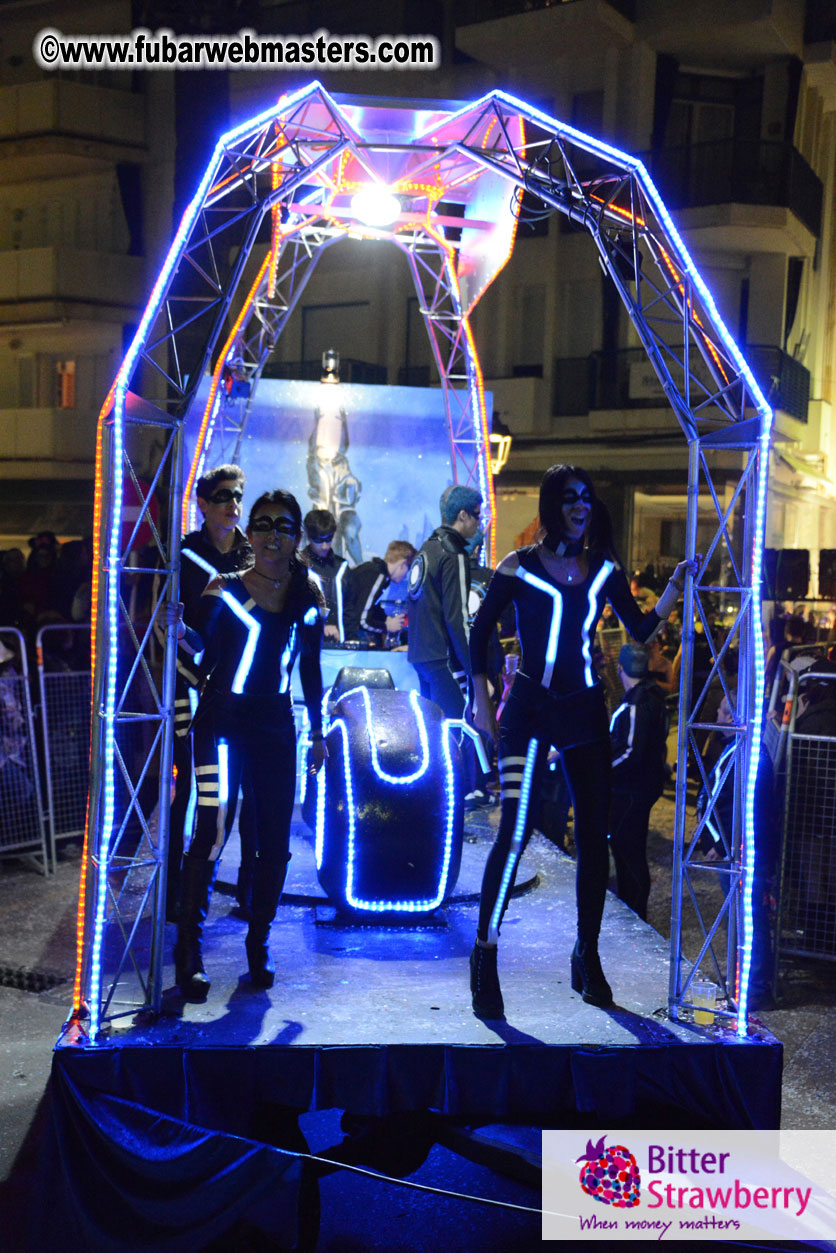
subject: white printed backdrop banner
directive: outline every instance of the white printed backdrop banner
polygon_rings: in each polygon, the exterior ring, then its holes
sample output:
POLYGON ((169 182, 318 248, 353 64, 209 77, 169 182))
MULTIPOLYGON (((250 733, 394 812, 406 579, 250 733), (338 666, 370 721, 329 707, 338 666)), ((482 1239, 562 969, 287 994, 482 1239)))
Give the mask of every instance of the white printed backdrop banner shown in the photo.
POLYGON ((808 1131, 678 1131, 614 1130, 606 1131, 543 1131, 543 1240, 764 1240, 833 1240, 836 1236, 836 1130, 808 1131))

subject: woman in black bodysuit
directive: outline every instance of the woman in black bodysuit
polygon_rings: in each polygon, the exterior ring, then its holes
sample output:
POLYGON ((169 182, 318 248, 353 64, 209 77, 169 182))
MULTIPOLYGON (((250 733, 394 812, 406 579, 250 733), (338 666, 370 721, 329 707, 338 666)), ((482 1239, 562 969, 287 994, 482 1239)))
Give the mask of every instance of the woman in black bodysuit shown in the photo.
POLYGON ((289 836, 295 789, 296 743, 290 688, 291 671, 297 656, 312 736, 312 770, 318 770, 325 757, 321 726, 322 687, 319 661, 324 601, 296 556, 302 529, 300 506, 290 492, 276 491, 263 494, 252 507, 246 532, 254 554, 253 568, 215 578, 202 593, 197 630, 186 629, 185 643, 196 651, 203 649, 202 671, 207 677, 194 722, 194 758, 197 787, 197 817, 195 833, 183 862, 181 912, 175 958, 177 984, 186 998, 204 1000, 210 985, 203 967, 201 941, 213 880, 226 838, 226 801, 235 803, 243 773, 254 801, 257 848, 250 923, 246 944, 250 976, 256 987, 272 987, 275 970, 268 951, 269 930, 279 901, 289 858, 289 836))
POLYGON ((684 587, 686 571, 696 574, 700 560, 680 562, 655 608, 644 614, 635 602, 614 549, 611 521, 587 474, 576 466, 558 465, 547 470, 540 488, 539 512, 544 539, 511 553, 498 567, 471 631, 475 726, 499 740, 499 765, 503 810, 497 836, 485 867, 476 942, 471 957, 471 985, 474 1013, 485 1018, 502 1017, 504 1010, 496 963, 499 928, 524 846, 530 795, 538 791, 538 746, 549 744, 559 749, 572 796, 577 857, 578 938, 571 959, 572 986, 590 1003, 604 1007, 612 1002, 611 990, 602 972, 597 946, 609 873, 607 838, 610 797, 610 746, 604 693, 591 662, 595 628, 607 600, 633 638, 645 643, 672 610, 684 587), (489 635, 499 616, 513 602, 523 656, 497 732, 486 677, 486 654, 489 635))

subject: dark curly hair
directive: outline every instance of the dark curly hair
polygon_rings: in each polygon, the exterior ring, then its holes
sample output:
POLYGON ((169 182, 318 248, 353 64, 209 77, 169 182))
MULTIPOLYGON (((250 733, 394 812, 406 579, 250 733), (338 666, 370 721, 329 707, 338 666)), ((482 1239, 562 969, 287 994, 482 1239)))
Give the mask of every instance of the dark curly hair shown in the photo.
POLYGON ((241 467, 235 464, 222 464, 209 470, 198 478, 195 490, 196 496, 208 500, 219 483, 223 481, 235 481, 243 488, 246 482, 246 477, 241 467))
POLYGON ((612 521, 608 510, 597 494, 589 474, 580 467, 567 464, 555 464, 546 471, 541 482, 539 498, 539 515, 541 524, 546 530, 545 544, 554 550, 564 537, 562 507, 563 503, 562 497, 568 483, 573 478, 581 481, 589 491, 592 498, 592 510, 587 534, 591 553, 621 564, 614 542, 612 521))

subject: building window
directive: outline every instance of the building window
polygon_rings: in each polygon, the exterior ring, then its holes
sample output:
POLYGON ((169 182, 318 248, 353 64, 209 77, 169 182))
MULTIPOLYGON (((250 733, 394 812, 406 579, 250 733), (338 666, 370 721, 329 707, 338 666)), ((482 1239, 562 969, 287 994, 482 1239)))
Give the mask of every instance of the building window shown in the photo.
POLYGON ((74 360, 58 360, 56 364, 56 407, 60 409, 74 409, 76 393, 75 389, 76 377, 74 360))

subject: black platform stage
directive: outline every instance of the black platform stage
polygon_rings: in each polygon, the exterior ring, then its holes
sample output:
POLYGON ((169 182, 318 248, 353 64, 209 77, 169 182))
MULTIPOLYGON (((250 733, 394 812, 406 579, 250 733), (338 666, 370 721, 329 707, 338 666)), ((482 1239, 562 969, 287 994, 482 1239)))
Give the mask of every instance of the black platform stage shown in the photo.
POLYGON ((175 989, 167 987, 163 1017, 151 1023, 128 1019, 101 1044, 83 1044, 69 1032, 56 1050, 53 1072, 56 1145, 67 1194, 89 1187, 74 1169, 66 1148, 95 1158, 115 1205, 155 1192, 155 1172, 165 1160, 169 1188, 173 1152, 197 1194, 206 1174, 220 1171, 238 1199, 259 1193, 268 1179, 284 1181, 291 1221, 300 1164, 266 1147, 305 1148, 304 1139, 294 1139, 296 1114, 336 1108, 357 1119, 414 1127, 429 1112, 461 1127, 503 1123, 540 1127, 775 1127, 779 1126, 782 1045, 765 1031, 741 1040, 726 1026, 701 1027, 667 1020, 668 943, 617 900, 608 896, 600 950, 618 1005, 606 1012, 587 1005, 570 989, 568 961, 574 938, 574 862, 535 834, 520 866, 520 886, 503 924, 500 969, 506 1004, 506 1022, 483 1023, 470 1012, 467 960, 474 936, 478 889, 493 828, 483 812, 468 822, 460 879, 453 899, 430 920, 358 924, 337 918, 322 898, 314 872, 312 841, 301 823, 295 828, 286 894, 271 936, 278 976, 270 992, 253 990, 246 975, 243 923, 222 880, 235 878, 238 847, 228 846, 210 912, 204 956, 213 987, 205 1005, 184 1004, 175 989), (113 1183, 113 1165, 127 1176, 113 1183))

